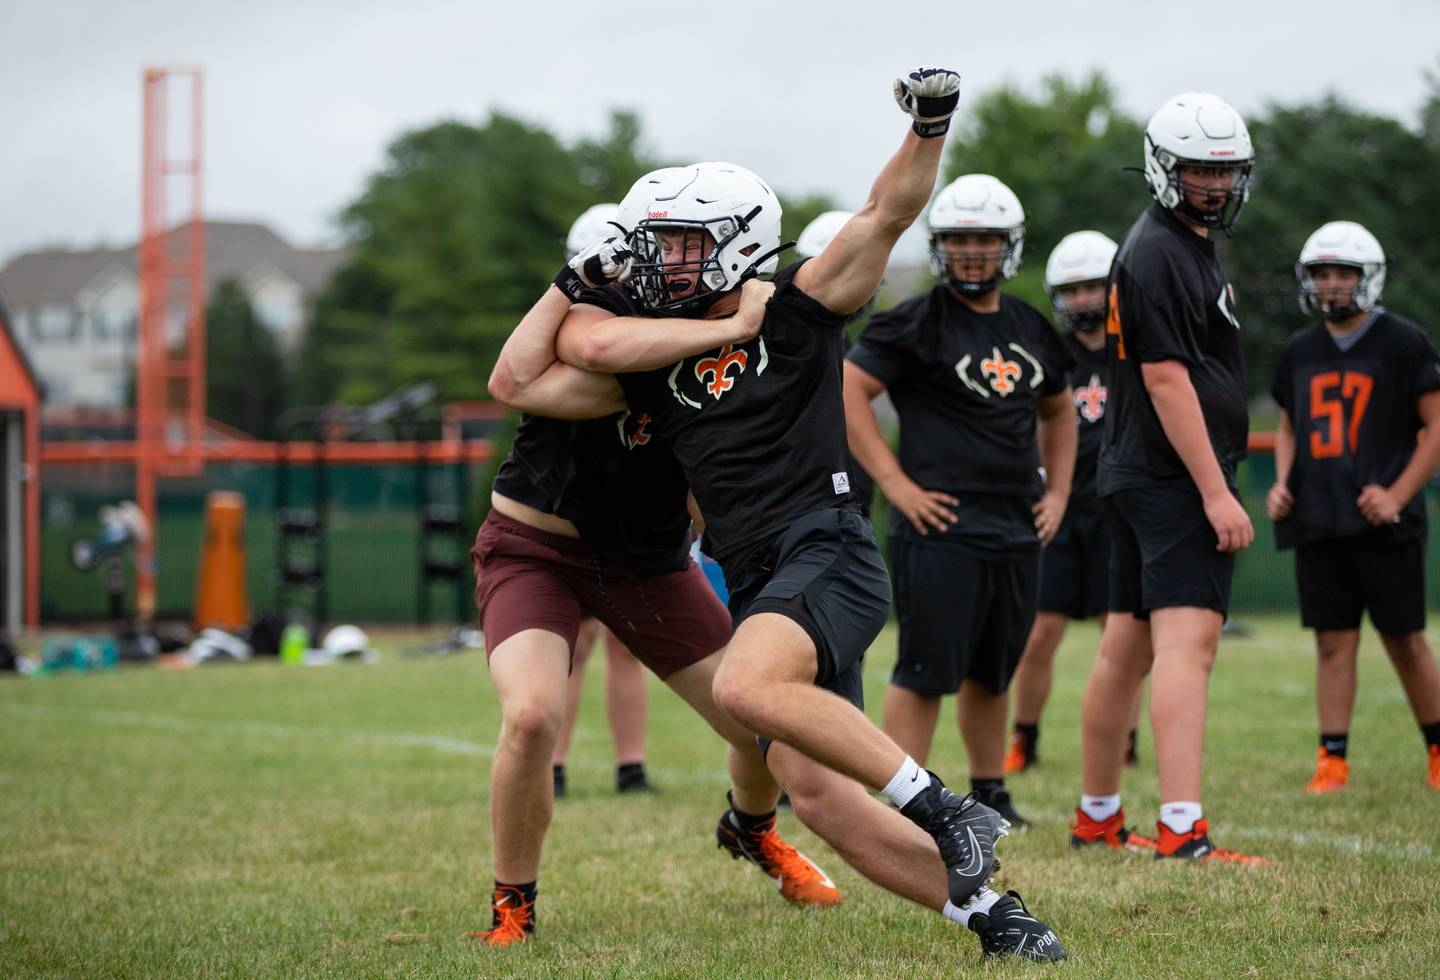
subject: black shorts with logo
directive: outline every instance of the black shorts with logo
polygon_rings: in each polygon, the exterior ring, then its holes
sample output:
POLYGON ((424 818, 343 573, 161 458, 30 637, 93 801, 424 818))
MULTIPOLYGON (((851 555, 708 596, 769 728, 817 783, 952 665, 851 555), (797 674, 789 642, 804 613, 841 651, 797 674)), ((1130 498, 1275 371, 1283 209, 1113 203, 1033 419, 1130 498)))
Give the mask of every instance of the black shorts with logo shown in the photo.
POLYGON ((1106 497, 1106 512, 1111 535, 1111 554, 1109 568, 1109 609, 1147 619, 1153 609, 1176 607, 1208 608, 1227 614, 1235 563, 1235 554, 1217 551, 1218 539, 1205 513, 1199 491, 1187 480, 1119 490, 1106 497))
POLYGON ((1036 609, 1039 557, 1030 550, 1014 557, 984 556, 948 541, 929 541, 913 532, 903 531, 889 537, 889 553, 894 577, 899 630, 899 654, 891 683, 928 697, 955 693, 965 679, 977 680, 997 695, 1007 690, 1028 639, 1036 609))
POLYGON ((1108 608, 1110 530, 1104 507, 1091 506, 1068 510, 1053 540, 1040 554, 1038 611, 1062 614, 1074 619, 1084 619, 1104 613, 1108 608))
POLYGON ((798 519, 774 538, 740 556, 725 569, 730 589, 730 609, 736 629, 743 620, 758 613, 777 613, 793 620, 806 631, 817 649, 816 685, 833 692, 863 709, 862 658, 888 618, 891 594, 889 577, 868 520, 852 511, 837 508, 815 511, 798 519))
POLYGON ((1355 537, 1324 539, 1296 547, 1296 574, 1303 626, 1318 630, 1351 630, 1360 628, 1363 613, 1367 610, 1376 629, 1384 635, 1405 635, 1425 629, 1424 536, 1401 541, 1387 540, 1383 534, 1368 534, 1355 537))

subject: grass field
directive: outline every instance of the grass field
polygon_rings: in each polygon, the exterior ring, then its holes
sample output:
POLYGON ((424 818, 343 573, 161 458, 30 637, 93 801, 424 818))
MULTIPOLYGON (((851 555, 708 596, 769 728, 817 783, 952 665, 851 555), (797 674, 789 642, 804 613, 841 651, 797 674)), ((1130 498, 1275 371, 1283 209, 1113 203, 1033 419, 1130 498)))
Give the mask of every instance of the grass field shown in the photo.
MULTIPOLYGON (((499 714, 480 654, 426 661, 387 657, 372 667, 284 668, 271 664, 171 672, 139 668, 102 675, 0 679, 0 717, 7 733, 0 757, 0 975, 15 976, 668 976, 944 976, 983 970, 974 936, 869 886, 786 815, 781 829, 847 890, 843 905, 821 913, 787 907, 755 870, 720 855, 711 828, 725 804, 721 746, 670 693, 655 685, 650 730, 651 773, 664 795, 643 800, 615 798, 599 667, 593 668, 570 769, 571 797, 559 803, 542 870, 537 941, 496 953, 473 947, 464 934, 488 924, 487 774, 499 714)), ((1352 787, 1338 798, 1309 799, 1299 792, 1315 753, 1311 640, 1288 618, 1255 620, 1253 639, 1226 638, 1213 683, 1205 802, 1218 843, 1258 851, 1281 862, 1267 869, 1173 866, 1119 853, 1070 853, 1064 820, 1078 793, 1078 698, 1097 636, 1090 625, 1070 631, 1041 745, 1042 766, 1010 783, 1036 830, 1004 842, 1002 884, 1017 888, 1061 936, 1072 956, 1063 974, 1083 977, 1436 976, 1440 967, 1440 795, 1425 790, 1421 741, 1378 643, 1367 635, 1351 750, 1352 787)), ((1137 823, 1154 821, 1157 788, 1146 737, 1141 768, 1126 778, 1126 808, 1137 823)), ((944 726, 931 765, 962 784, 963 755, 953 723, 944 726)), ((877 706, 894 650, 888 631, 871 654, 866 682, 877 706)))

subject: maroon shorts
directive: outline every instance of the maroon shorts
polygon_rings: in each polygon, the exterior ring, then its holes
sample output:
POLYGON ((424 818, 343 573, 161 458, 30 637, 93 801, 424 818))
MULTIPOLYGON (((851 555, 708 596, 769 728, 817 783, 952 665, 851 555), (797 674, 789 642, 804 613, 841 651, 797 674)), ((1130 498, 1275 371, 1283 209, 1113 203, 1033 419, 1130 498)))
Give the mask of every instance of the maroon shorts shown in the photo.
POLYGON ((692 563, 683 571, 640 577, 619 566, 598 563, 589 546, 581 540, 550 533, 512 519, 492 510, 479 531, 471 553, 476 575, 476 603, 487 650, 493 650, 510 637, 526 629, 543 629, 561 636, 573 650, 582 616, 593 615, 606 625, 649 669, 662 679, 709 656, 729 642, 732 620, 699 568, 692 563))

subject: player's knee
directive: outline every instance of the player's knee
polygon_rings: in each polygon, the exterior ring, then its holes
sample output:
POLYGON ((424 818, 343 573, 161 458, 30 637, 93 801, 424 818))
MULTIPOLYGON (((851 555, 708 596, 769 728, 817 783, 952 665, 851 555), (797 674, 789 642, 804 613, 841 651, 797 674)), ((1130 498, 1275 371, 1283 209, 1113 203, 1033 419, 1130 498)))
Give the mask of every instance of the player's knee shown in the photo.
POLYGON ((756 723, 761 708, 758 685, 742 671, 728 668, 723 662, 713 681, 712 694, 718 707, 737 722, 749 729, 759 731, 756 723))
POLYGON ((557 739, 563 720, 563 705, 558 712, 554 706, 533 700, 525 699, 503 706, 502 736, 514 749, 522 753, 539 752, 549 752, 557 739))

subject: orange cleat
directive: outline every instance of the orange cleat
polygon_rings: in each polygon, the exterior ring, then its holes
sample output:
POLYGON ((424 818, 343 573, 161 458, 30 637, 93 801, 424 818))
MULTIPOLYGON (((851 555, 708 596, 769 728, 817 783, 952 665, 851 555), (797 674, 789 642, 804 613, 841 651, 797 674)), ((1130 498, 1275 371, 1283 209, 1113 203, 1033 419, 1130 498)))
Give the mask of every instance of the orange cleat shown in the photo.
POLYGON ((489 930, 469 934, 469 938, 491 947, 500 948, 524 942, 533 934, 535 927, 534 900, 525 901, 523 895, 518 889, 507 887, 495 888, 492 898, 493 925, 489 930))
POLYGON ((773 819, 755 831, 748 833, 739 829, 731 819, 731 811, 720 818, 716 831, 718 846, 729 852, 733 859, 745 859, 758 867, 772 881, 784 899, 796 904, 823 907, 837 905, 843 896, 831 879, 812 861, 782 839, 775 828, 773 819))
POLYGON ((1123 809, 1104 821, 1094 821, 1082 809, 1076 808, 1072 825, 1071 844, 1074 849, 1103 843, 1112 848, 1141 852, 1156 848, 1156 842, 1124 826, 1123 809))
POLYGON ((1196 821, 1192 829, 1185 833, 1177 833, 1162 822, 1158 822, 1159 839, 1156 845, 1155 859, 1167 858, 1196 861, 1235 863, 1250 866, 1262 866, 1270 863, 1267 859, 1213 846, 1208 837, 1208 821, 1201 819, 1196 821))
POLYGON ((1428 785, 1431 790, 1440 791, 1440 746, 1430 745, 1428 749, 1428 785))
MULTIPOLYGON (((1315 773, 1305 786, 1305 791, 1312 795, 1321 795, 1337 792, 1345 788, 1348 782, 1348 763, 1346 759, 1332 755, 1322 746, 1318 748, 1318 755, 1315 773)), ((1432 761, 1432 776, 1436 770, 1432 761)))
POLYGON ((1025 738, 1018 732, 1014 732, 1004 761, 1004 774, 1009 775, 1022 772, 1036 761, 1036 757, 1026 751, 1025 738))

